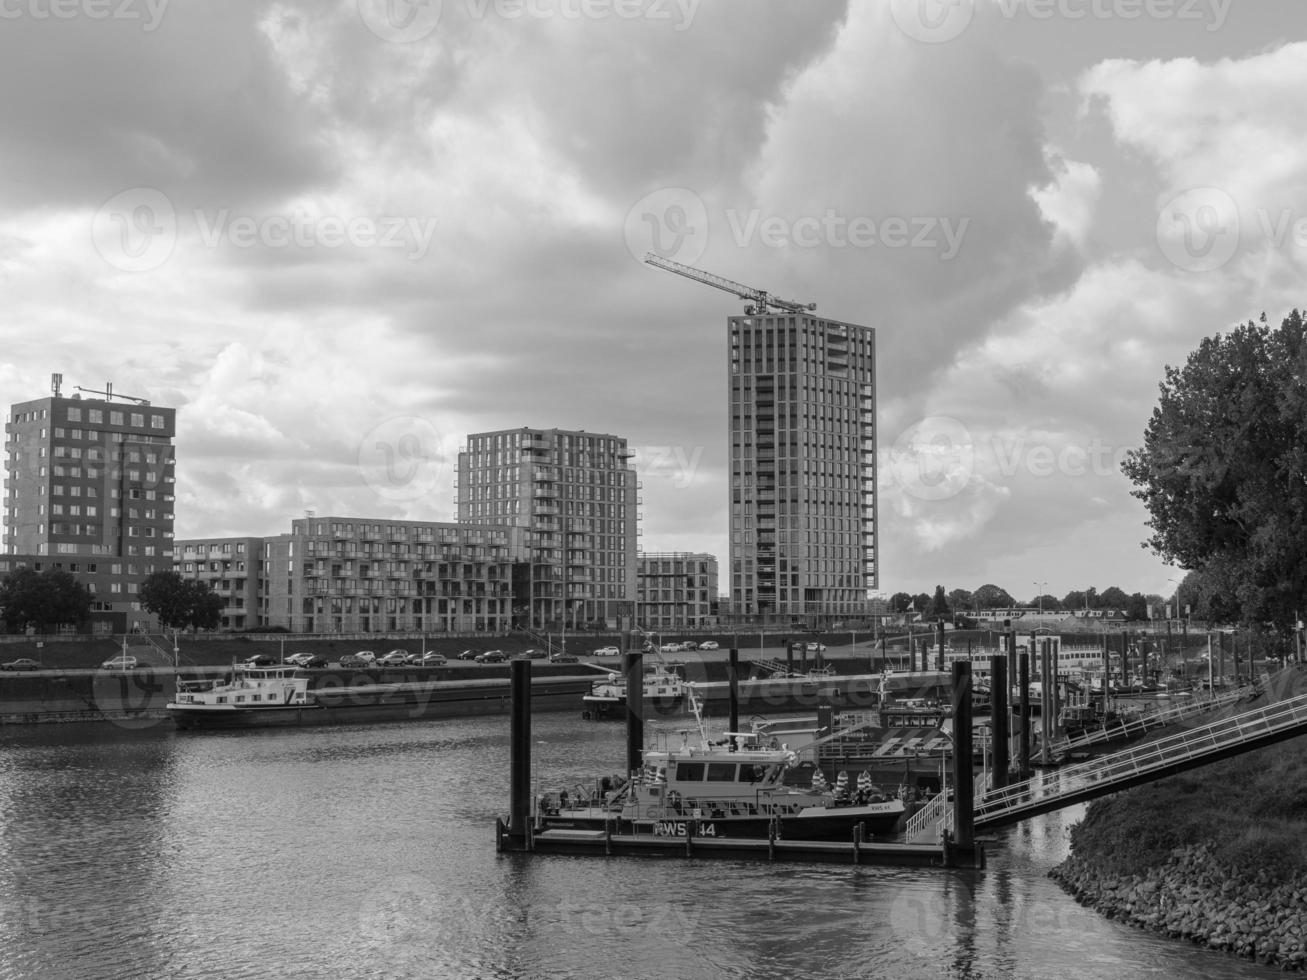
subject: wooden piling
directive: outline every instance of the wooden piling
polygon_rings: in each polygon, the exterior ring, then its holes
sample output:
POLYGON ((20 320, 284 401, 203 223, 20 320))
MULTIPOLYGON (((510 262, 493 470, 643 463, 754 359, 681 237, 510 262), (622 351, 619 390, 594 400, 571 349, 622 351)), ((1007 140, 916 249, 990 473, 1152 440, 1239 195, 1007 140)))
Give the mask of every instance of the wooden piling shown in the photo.
POLYGON ((1011 718, 1009 704, 1009 687, 1006 656, 993 656, 991 660, 991 678, 992 760, 993 772, 990 785, 995 788, 1006 787, 1008 780, 1011 718))
POLYGON ((630 651, 625 656, 624 669, 626 688, 626 765, 628 776, 643 768, 643 726, 645 709, 643 695, 643 657, 641 651, 630 651))
POLYGON ((728 731, 734 733, 739 731, 739 656, 737 648, 730 648, 728 655, 728 687, 729 709, 729 724, 728 731))
POLYGON ((1030 721, 1029 680, 1030 652, 1021 652, 1018 657, 1018 677, 1020 714, 1019 771, 1023 779, 1031 772, 1030 748, 1030 721))
POLYGON ((953 744, 952 758, 954 797, 954 841, 960 850, 970 852, 974 846, 974 780, 972 731, 972 664, 968 661, 956 661, 952 668, 953 744))
POLYGON ((525 840, 528 832, 531 798, 530 774, 531 768, 530 750, 531 728, 531 661, 527 659, 514 659, 510 666, 511 723, 510 728, 510 818, 508 832, 514 838, 525 840))

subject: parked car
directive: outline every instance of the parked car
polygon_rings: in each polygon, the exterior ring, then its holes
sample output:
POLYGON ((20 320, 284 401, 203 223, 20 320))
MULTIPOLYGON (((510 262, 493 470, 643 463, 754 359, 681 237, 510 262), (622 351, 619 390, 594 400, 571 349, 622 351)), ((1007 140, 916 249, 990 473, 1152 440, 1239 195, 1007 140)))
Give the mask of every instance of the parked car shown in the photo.
POLYGON ((683 648, 681 644, 676 642, 663 644, 660 648, 661 652, 681 652, 683 648))
POLYGON ((603 646, 593 651, 593 656, 619 656, 620 652, 619 648, 615 646, 603 646))
POLYGON ((367 650, 363 650, 355 653, 354 656, 368 663, 373 663, 377 660, 376 655, 373 651, 367 650))
POLYGON ((447 663, 447 659, 443 654, 433 651, 421 656, 417 662, 420 666, 442 666, 447 663))
POLYGON ((297 666, 307 666, 309 662, 315 659, 323 659, 310 652, 302 651, 288 655, 285 659, 285 663, 297 666))
POLYGON ((578 663, 580 659, 576 656, 571 654, 561 652, 557 652, 549 656, 549 661, 553 663, 578 663))
POLYGON ((699 649, 699 644, 694 641, 682 641, 680 645, 682 651, 694 651, 699 649))
POLYGON ((539 649, 531 648, 522 652, 519 656, 526 659, 545 659, 547 655, 545 651, 539 649))
POLYGON ((133 656, 128 656, 120 655, 104 662, 101 668, 109 670, 128 670, 135 669, 138 665, 137 658, 133 656))
POLYGON ((489 650, 475 656, 475 662, 482 663, 497 663, 506 662, 508 658, 506 654, 501 650, 489 650))
POLYGON ((822 652, 826 651, 828 649, 825 645, 818 642, 810 642, 806 644, 809 651, 822 652))
POLYGON ((363 659, 356 654, 345 654, 340 657, 339 664, 340 668, 353 669, 357 669, 366 668, 372 665, 369 661, 363 659))
POLYGON ((299 666, 306 668, 325 668, 327 665, 327 661, 324 657, 314 654, 310 654, 307 659, 300 662, 299 666))
POLYGON ((268 654, 254 654, 240 661, 241 665, 248 667, 264 667, 276 665, 278 662, 276 658, 268 654))
POLYGON ((375 663, 379 665, 388 666, 401 666, 407 663, 407 652, 403 650, 393 650, 376 659, 375 663))
POLYGON ((468 649, 463 651, 459 654, 457 659, 461 660, 472 661, 476 660, 479 655, 476 651, 468 649))
POLYGON ((0 670, 13 671, 28 671, 41 669, 40 664, 35 660, 28 658, 19 658, 12 661, 0 665, 0 670))
POLYGON ((698 648, 701 650, 715 650, 719 649, 719 642, 712 640, 707 640, 700 643, 698 648))

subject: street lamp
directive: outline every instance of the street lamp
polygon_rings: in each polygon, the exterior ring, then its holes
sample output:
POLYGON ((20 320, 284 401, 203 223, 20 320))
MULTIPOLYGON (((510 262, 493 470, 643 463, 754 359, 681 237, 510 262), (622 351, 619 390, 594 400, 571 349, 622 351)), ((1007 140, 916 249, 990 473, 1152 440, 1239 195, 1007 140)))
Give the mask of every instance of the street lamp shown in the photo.
POLYGON ((1042 597, 1047 585, 1047 581, 1041 582, 1036 582, 1032 583, 1036 585, 1039 590, 1037 597, 1039 614, 1042 616, 1042 597))

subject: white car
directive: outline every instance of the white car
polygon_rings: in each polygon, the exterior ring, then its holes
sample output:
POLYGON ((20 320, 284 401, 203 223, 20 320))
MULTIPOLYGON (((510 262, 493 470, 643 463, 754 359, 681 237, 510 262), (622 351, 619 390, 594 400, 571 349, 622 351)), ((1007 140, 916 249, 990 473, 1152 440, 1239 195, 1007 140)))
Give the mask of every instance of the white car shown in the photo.
POLYGON ((366 650, 362 650, 353 655, 358 659, 370 663, 374 663, 377 658, 374 651, 366 650))
POLYGON ((619 656, 621 651, 618 647, 610 645, 598 648, 593 651, 593 656, 619 656))
POLYGON ((102 663, 102 669, 111 670, 130 670, 135 669, 138 665, 137 659, 133 656, 118 656, 102 663))
POLYGON ((718 641, 708 640, 699 644, 699 650, 715 650, 719 649, 718 641))

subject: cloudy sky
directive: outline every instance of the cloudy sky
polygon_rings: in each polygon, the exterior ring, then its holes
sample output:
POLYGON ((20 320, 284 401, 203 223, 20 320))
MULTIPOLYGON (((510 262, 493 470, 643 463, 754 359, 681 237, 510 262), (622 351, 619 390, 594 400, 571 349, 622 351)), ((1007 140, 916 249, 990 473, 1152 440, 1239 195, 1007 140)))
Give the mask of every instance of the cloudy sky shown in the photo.
POLYGON ((179 407, 177 536, 279 533, 304 512, 452 520, 454 456, 469 432, 528 425, 608 432, 629 438, 643 476, 643 548, 727 553, 725 317, 742 311, 737 298, 641 264, 647 248, 878 330, 882 587, 886 592, 1002 586, 1019 598, 1091 587, 1169 593, 1177 575, 1140 547, 1146 518, 1118 464, 1141 439, 1166 364, 1180 364, 1201 337, 1307 303, 1307 5, 1298 0, 904 0, 844 4, 811 0, 252 0, 0 0, 0 338, 0 398, 6 405, 47 394, 50 375, 179 407))

